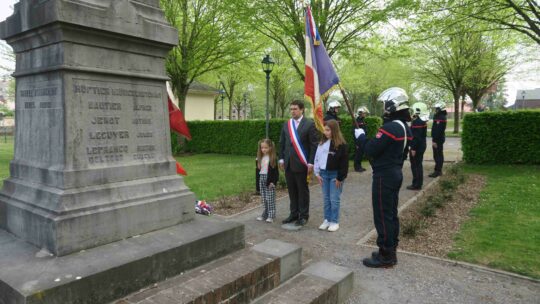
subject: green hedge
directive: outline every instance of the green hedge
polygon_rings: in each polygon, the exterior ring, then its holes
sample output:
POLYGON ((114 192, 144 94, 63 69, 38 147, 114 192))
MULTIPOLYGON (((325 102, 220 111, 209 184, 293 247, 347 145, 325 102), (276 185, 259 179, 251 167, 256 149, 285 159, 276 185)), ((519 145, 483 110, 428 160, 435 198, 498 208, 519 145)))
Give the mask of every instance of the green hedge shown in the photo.
MULTIPOLYGON (((258 141, 265 137, 265 120, 243 120, 239 121, 195 121, 187 122, 193 139, 189 141, 183 146, 179 146, 176 133, 172 133, 171 137, 173 154, 177 154, 182 152, 193 153, 213 153, 243 155, 256 155, 258 141)), ((269 123, 269 129, 270 137, 278 146, 281 129, 286 119, 272 119, 269 123)), ((365 119, 368 126, 368 136, 373 138, 383 121, 378 117, 369 117, 365 119)), ((352 144, 353 134, 351 122, 351 118, 342 119, 342 130, 347 142, 352 144)), ((351 151, 353 150, 353 145, 350 145, 351 151)))
POLYGON ((474 164, 540 164, 540 111, 509 111, 507 112, 488 112, 469 114, 465 115, 463 122, 462 143, 463 156, 465 161, 474 164))

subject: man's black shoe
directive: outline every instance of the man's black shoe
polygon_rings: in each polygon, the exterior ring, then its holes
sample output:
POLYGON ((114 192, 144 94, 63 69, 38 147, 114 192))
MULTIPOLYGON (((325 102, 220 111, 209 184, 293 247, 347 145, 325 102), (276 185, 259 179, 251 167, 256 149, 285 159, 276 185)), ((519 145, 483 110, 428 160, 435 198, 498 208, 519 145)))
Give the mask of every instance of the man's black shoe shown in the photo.
POLYGON ((390 268, 397 264, 397 259, 395 253, 390 253, 385 256, 384 257, 382 253, 377 252, 373 252, 371 258, 367 258, 363 259, 363 263, 366 267, 375 268, 390 268))
POLYGON ((359 168, 354 170, 356 171, 354 172, 363 172, 367 170, 364 168, 359 168))
POLYGON ((306 219, 301 218, 303 219, 299 219, 295 222, 295 226, 304 226, 307 224, 308 220, 306 219))
POLYGON ((427 176, 434 178, 442 175, 442 173, 437 171, 436 171, 431 174, 427 176))
POLYGON ((408 190, 421 190, 421 187, 417 187, 412 185, 410 185, 406 187, 408 190))
POLYGON ((288 217, 284 220, 281 222, 284 224, 286 224, 295 222, 298 218, 292 215, 288 215, 290 216, 288 217))

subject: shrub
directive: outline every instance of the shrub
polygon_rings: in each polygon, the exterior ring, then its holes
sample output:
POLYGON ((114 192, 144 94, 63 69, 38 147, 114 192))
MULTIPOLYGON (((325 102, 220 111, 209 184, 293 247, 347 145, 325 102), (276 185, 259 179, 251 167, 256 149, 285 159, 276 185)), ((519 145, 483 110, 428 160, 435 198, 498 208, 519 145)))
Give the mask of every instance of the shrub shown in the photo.
POLYGON ((432 203, 428 202, 420 209, 420 213, 425 217, 430 217, 434 215, 435 215, 436 208, 432 203))
POLYGON ((469 114, 465 116, 463 122, 462 143, 463 157, 466 162, 477 164, 540 164, 540 122, 540 111, 527 111, 488 112, 469 114))
POLYGON ((414 238, 418 233, 425 225, 424 221, 422 219, 418 218, 414 218, 404 222, 402 226, 402 232, 403 236, 411 238, 414 238))
MULTIPOLYGON (((180 147, 177 140, 177 135, 173 133, 171 137, 172 148, 172 152, 176 154, 181 152, 202 153, 213 153, 243 155, 255 155, 257 150, 257 144, 259 140, 265 137, 265 120, 242 120, 240 121, 194 121, 188 122, 188 126, 193 139, 187 142, 184 146, 180 147)), ((269 136, 276 145, 279 152, 279 144, 280 132, 286 119, 271 119, 269 122, 269 136)), ((342 120, 341 130, 344 136, 349 145, 352 159, 354 150, 352 118, 342 120)), ((366 122, 368 126, 368 137, 374 137, 382 123, 382 119, 378 117, 367 117, 366 122)))

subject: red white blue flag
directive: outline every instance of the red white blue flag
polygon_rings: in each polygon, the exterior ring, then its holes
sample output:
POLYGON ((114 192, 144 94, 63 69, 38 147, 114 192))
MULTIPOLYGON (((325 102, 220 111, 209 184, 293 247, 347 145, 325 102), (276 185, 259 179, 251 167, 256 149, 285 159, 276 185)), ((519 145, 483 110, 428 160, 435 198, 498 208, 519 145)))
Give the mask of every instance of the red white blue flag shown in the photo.
POLYGON ((316 126, 319 130, 323 131, 323 106, 322 101, 333 91, 339 88, 339 79, 323 43, 319 35, 310 7, 308 5, 305 10, 305 41, 306 45, 305 64, 305 86, 304 90, 305 98, 311 102, 316 126))

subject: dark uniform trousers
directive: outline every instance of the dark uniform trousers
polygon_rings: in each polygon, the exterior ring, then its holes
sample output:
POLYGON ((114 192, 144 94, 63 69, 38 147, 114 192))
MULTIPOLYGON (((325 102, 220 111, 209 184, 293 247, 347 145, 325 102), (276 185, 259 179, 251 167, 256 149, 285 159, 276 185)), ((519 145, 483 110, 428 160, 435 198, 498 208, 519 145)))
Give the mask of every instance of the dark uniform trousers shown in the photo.
POLYGON ((299 219, 309 219, 309 203, 310 199, 309 194, 309 190, 307 180, 307 171, 301 172, 294 172, 287 167, 285 171, 285 176, 288 189, 290 200, 290 213, 293 217, 297 217, 299 219))
POLYGON ((356 170, 360 170, 358 169, 362 168, 362 164, 361 164, 364 153, 364 148, 362 143, 357 143, 355 146, 354 165, 354 169, 356 170))
POLYGON ((416 152, 415 156, 409 155, 410 157, 411 169, 413 177, 412 184, 413 187, 418 188, 422 188, 423 184, 423 158, 426 147, 424 146, 423 148, 416 150, 416 152))
POLYGON ((435 143, 437 144, 437 148, 433 147, 433 155, 435 163, 435 166, 434 171, 439 173, 442 172, 443 163, 444 163, 443 147, 444 143, 442 142, 440 143, 435 143))
POLYGON ((403 177, 401 168, 395 168, 375 173, 374 172, 372 186, 372 199, 374 222, 378 234, 377 241, 377 246, 388 251, 393 251, 398 245, 399 239, 399 235, 398 202, 398 198, 399 190, 402 184, 403 177))

